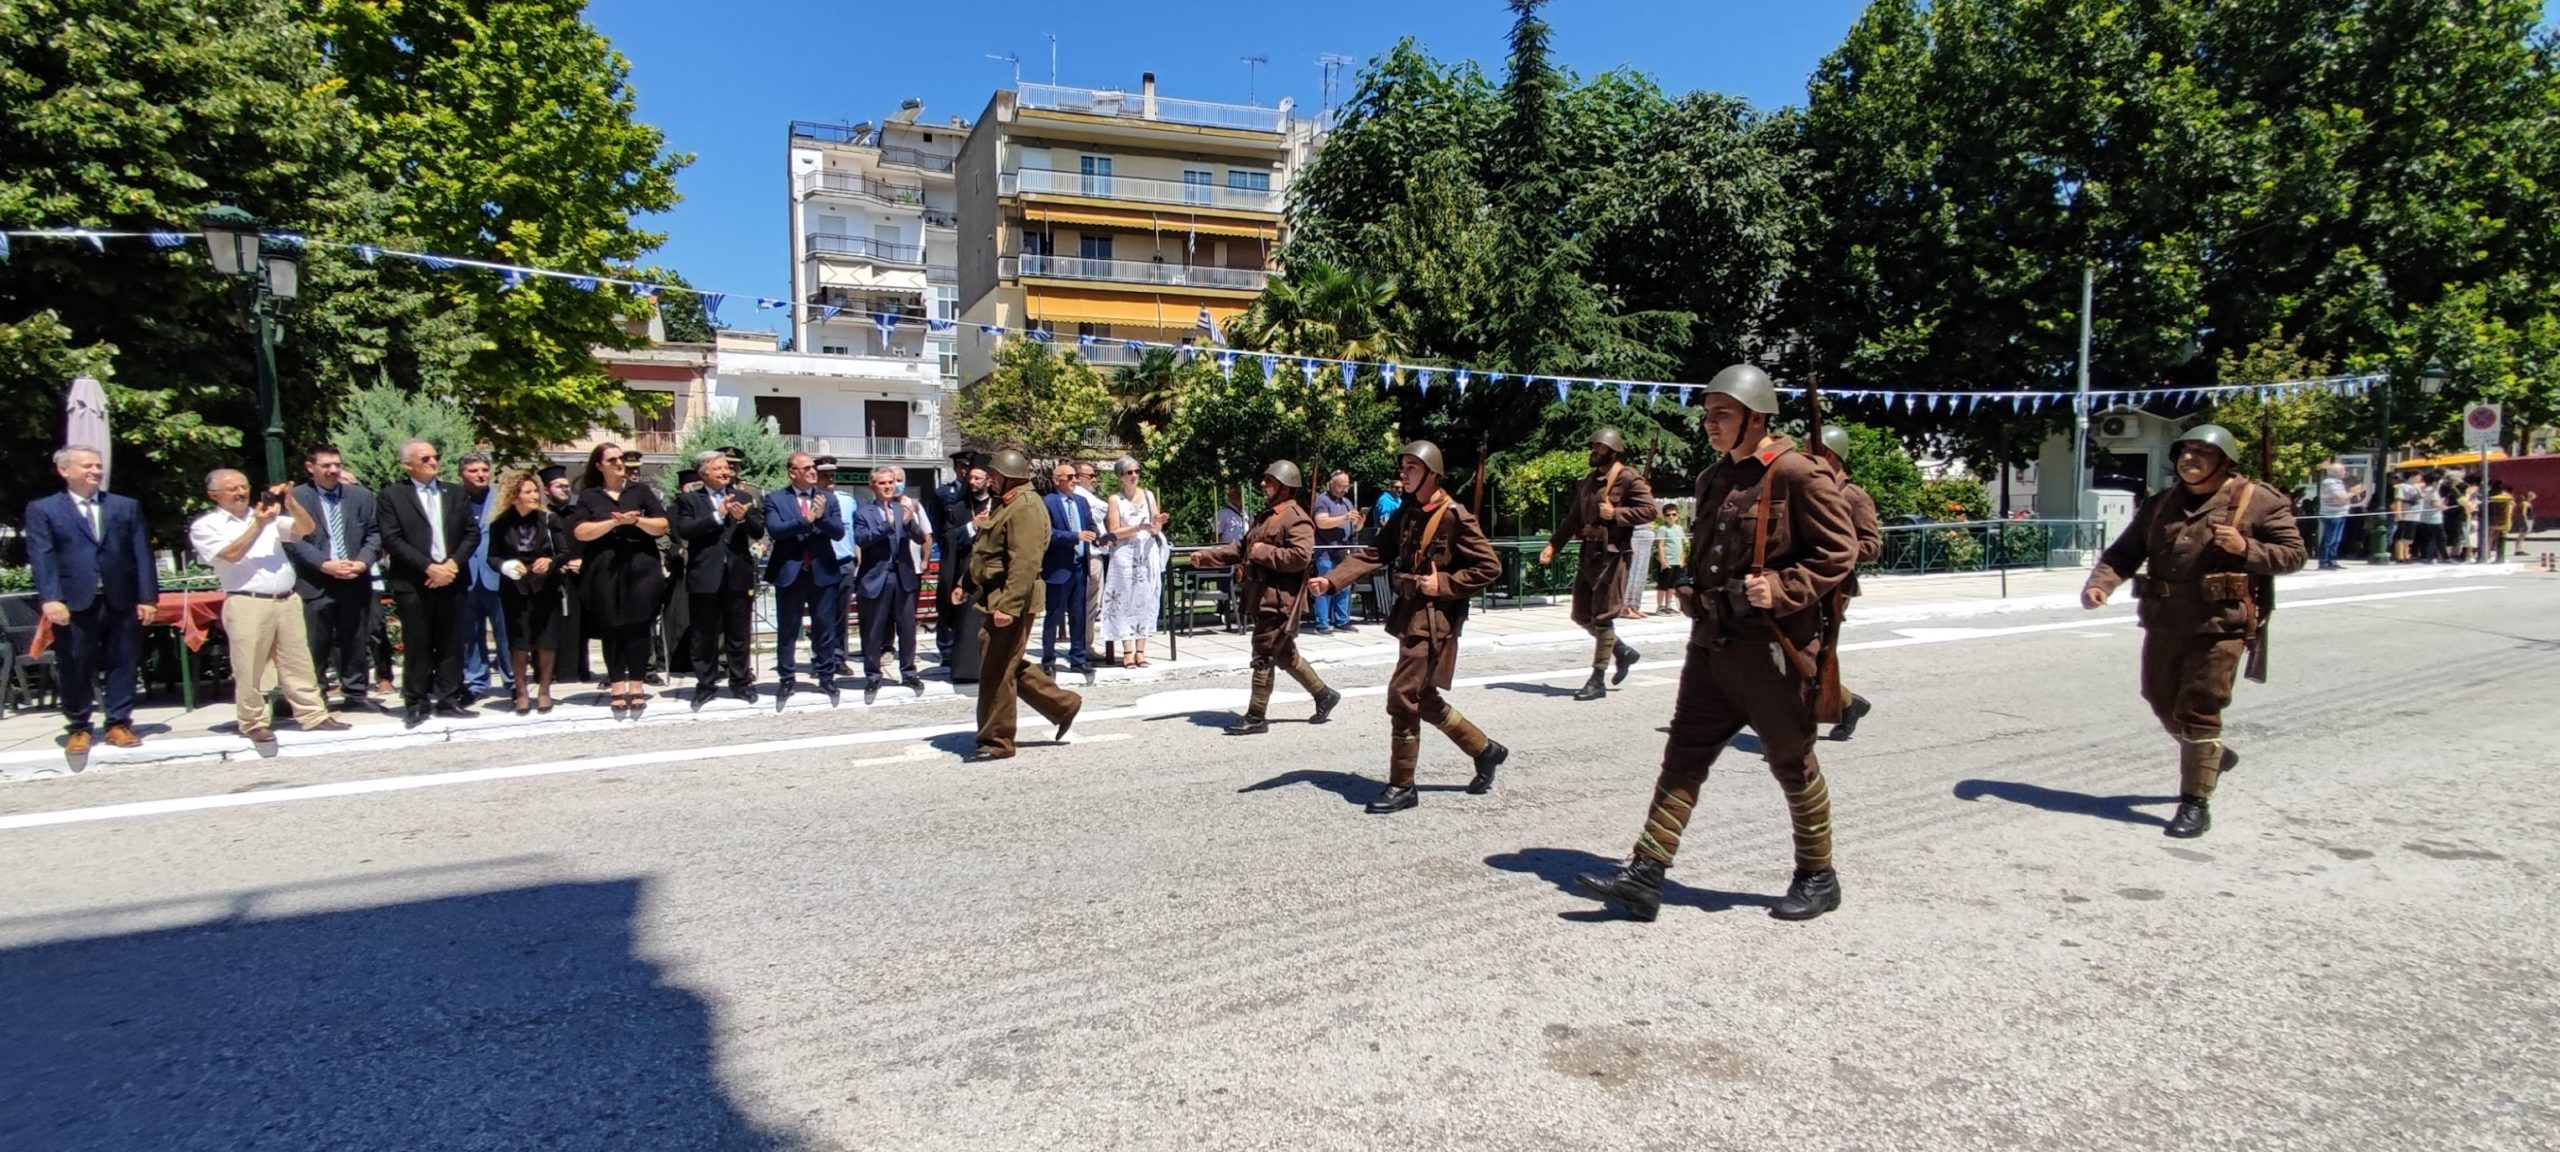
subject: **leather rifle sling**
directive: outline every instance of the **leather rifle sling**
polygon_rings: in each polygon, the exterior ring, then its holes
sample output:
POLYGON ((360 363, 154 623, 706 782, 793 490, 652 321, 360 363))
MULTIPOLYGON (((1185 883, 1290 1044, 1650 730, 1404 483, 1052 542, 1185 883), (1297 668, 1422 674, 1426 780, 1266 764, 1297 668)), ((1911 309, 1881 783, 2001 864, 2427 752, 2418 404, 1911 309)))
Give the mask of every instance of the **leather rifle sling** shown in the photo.
MULTIPOLYGON (((2236 502, 2231 519, 2227 523, 2238 531, 2257 485, 2244 477, 2235 477, 2234 481, 2243 486, 2243 492, 2236 502)), ((2244 610, 2244 634, 2252 638, 2252 644, 2259 627, 2259 618, 2254 591, 2245 593, 2242 599, 2244 610)))
MULTIPOLYGON (((1754 573, 1765 574, 1766 541, 1770 498, 1769 490, 1774 470, 1774 458, 1764 465, 1761 488, 1756 502, 1752 568, 1754 573)), ((1778 626, 1775 615, 1767 615, 1767 623, 1772 636, 1790 663, 1802 677, 1813 678, 1819 670, 1785 635, 1778 626)))

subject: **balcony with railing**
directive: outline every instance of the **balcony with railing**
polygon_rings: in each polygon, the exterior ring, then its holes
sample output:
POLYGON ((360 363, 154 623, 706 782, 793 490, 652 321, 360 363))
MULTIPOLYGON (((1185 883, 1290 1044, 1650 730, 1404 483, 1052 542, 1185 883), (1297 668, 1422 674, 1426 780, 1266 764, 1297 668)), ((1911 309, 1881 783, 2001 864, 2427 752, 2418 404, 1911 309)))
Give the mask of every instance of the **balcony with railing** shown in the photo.
POLYGON ((1283 194, 1268 190, 1239 188, 1208 183, 1076 172, 1024 166, 1017 172, 1000 175, 1000 195, 1062 195, 1177 206, 1216 211, 1244 211, 1276 214, 1284 210, 1283 194))
POLYGON ((885 181, 851 172, 819 170, 799 173, 795 178, 795 188, 804 196, 860 199, 897 206, 921 208, 925 203, 922 184, 904 184, 885 181))
POLYGON ((922 247, 879 240, 869 237, 824 233, 810 233, 805 238, 805 253, 809 255, 840 257, 921 267, 925 261, 922 247))
POLYGON ((1046 110, 1113 118, 1277 134, 1285 132, 1291 117, 1288 109, 1173 99, 1124 90, 1080 88, 1046 84, 1024 83, 1017 87, 1017 108, 1029 110, 1046 110))
POLYGON ((926 437, 881 437, 854 435, 802 435, 780 437, 792 451, 834 456, 842 459, 898 461, 934 461, 942 458, 943 448, 938 439, 926 437))
POLYGON ((1264 270, 1211 267, 1144 261, 1135 261, 1056 256, 1024 255, 1012 258, 1004 272, 1013 277, 1037 277, 1136 284, 1180 288, 1251 291, 1259 291, 1266 286, 1270 273, 1264 270))
POLYGON ((957 211, 930 208, 926 208, 923 213, 923 220, 926 227, 947 230, 956 229, 959 223, 957 211))
POLYGON ((882 145, 879 150, 883 163, 937 173, 952 173, 957 159, 953 155, 934 153, 904 146, 882 145))

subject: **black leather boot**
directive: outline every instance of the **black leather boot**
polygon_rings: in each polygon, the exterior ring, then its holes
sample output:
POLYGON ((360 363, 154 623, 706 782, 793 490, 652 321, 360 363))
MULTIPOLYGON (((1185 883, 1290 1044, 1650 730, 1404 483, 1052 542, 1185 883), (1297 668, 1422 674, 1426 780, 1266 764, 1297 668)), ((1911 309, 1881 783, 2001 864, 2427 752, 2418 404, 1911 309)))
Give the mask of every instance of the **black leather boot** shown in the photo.
POLYGON ((1413 808, 1418 806, 1418 795, 1414 787, 1390 785, 1380 795, 1365 806, 1367 814, 1387 814, 1413 808))
POLYGON ((1608 876, 1581 874, 1576 877, 1576 885, 1589 895, 1615 903, 1628 918, 1646 922, 1656 920, 1659 911, 1665 865, 1651 857, 1639 854, 1608 876))
POLYGON ((1571 696, 1573 700, 1580 701, 1590 701, 1602 699, 1607 695, 1606 678, 1606 665, 1594 667, 1587 682, 1571 696))
POLYGON ((1808 920, 1839 908, 1841 904, 1841 891, 1835 870, 1825 869, 1817 872, 1797 872, 1787 894, 1771 907, 1770 915, 1777 919, 1795 921, 1808 920))
POLYGON ((1269 727, 1267 717, 1248 714, 1224 729, 1225 734, 1232 736, 1248 736, 1265 734, 1269 727))
POLYGON ((1830 739, 1844 742, 1852 737, 1859 723, 1872 707, 1871 701, 1852 693, 1845 715, 1831 728, 1830 739))
POLYGON ((1314 709, 1307 723, 1322 724, 1328 721, 1331 713, 1340 703, 1342 699, 1340 692, 1327 687, 1314 698, 1314 709))
POLYGON ((1494 741, 1473 758, 1475 773, 1465 792, 1479 796, 1490 792, 1497 770, 1507 759, 1508 751, 1504 745, 1494 741))
POLYGON ((1623 684, 1634 665, 1641 657, 1639 652, 1623 641, 1618 641, 1614 651, 1615 670, 1610 682, 1613 685, 1623 684))
POLYGON ((1386 814, 1418 807, 1418 795, 1413 785, 1420 746, 1419 722, 1398 720, 1391 730, 1389 780, 1388 786, 1378 797, 1367 804, 1365 809, 1368 814, 1386 814))
POLYGON ((2208 800, 2188 796, 2182 797, 2176 812, 2164 830, 2165 835, 2173 838, 2190 839, 2201 837, 2211 828, 2211 821, 2208 800))

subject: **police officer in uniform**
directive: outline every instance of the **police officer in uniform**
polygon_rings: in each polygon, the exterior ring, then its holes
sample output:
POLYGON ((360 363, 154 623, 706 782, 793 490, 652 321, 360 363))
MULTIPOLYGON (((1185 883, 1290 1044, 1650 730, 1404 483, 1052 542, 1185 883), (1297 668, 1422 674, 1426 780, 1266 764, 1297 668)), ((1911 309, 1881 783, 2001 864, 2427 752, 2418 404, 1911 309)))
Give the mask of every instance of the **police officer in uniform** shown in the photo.
POLYGON ((1029 635, 1043 608, 1042 558, 1050 543, 1051 527, 1046 506, 1029 485, 1032 464, 1024 453, 1009 448, 995 453, 989 465, 995 504, 993 514, 969 553, 969 589, 954 594, 955 605, 978 602, 988 621, 980 633, 981 652, 976 745, 970 763, 1014 757, 1017 698, 1028 701, 1039 714, 1056 726, 1056 738, 1063 741, 1082 705, 1081 696, 1063 688, 1024 657, 1029 635))
MULTIPOLYGON (((1851 439, 1845 428, 1826 423, 1821 433, 1823 453, 1846 500, 1856 537, 1856 564, 1863 565, 1875 562, 1881 556, 1882 542, 1879 516, 1872 495, 1849 479, 1847 460, 1851 439)), ((1832 728, 1828 738, 1838 741, 1851 739, 1860 721, 1873 707, 1869 700, 1851 691, 1845 712, 1832 728)), ((1832 636, 1836 639, 1849 600, 1861 594, 1858 576, 1854 569, 1834 596, 1831 609, 1832 636)))
POLYGON ((1856 544, 1847 506, 1828 467, 1767 430, 1779 406, 1775 389, 1760 368, 1738 364, 1719 373, 1707 387, 1704 427, 1709 443, 1724 456, 1698 481, 1698 534, 1693 553, 1694 586, 1675 590, 1693 626, 1652 805, 1628 862, 1610 876, 1581 875, 1582 889, 1615 903, 1634 919, 1651 921, 1658 914, 1664 871, 1672 863, 1710 767, 1727 742, 1746 725, 1753 729, 1787 798, 1794 838, 1795 876, 1788 893, 1770 909, 1778 919, 1807 920, 1840 907, 1840 888, 1831 861, 1830 794, 1814 754, 1815 716, 1808 683, 1817 673, 1823 603, 1854 568, 1856 544))
POLYGON ((1394 596, 1385 629, 1399 639, 1399 656, 1388 685, 1387 710, 1391 723, 1389 786, 1366 810, 1373 815, 1391 813, 1416 807, 1415 774, 1422 722, 1432 723, 1472 759, 1475 773, 1466 791, 1479 795, 1487 793, 1509 752, 1449 706, 1441 694, 1453 683, 1459 638, 1471 598, 1500 578, 1501 560, 1475 518, 1442 488, 1443 456, 1435 444, 1418 440, 1404 445, 1399 458, 1399 483, 1408 499, 1369 546, 1355 549, 1328 574, 1307 581, 1308 595, 1320 596, 1357 583, 1383 568, 1390 573, 1394 596))
POLYGON ((1267 708, 1277 668, 1284 668, 1313 697, 1315 707, 1308 723, 1325 723, 1342 696, 1327 686, 1296 649, 1298 612, 1305 599, 1304 585, 1314 554, 1314 523, 1296 496, 1304 480, 1295 463, 1280 459, 1269 466, 1258 481, 1267 506, 1238 543, 1205 548, 1191 556, 1196 570, 1241 566, 1235 595, 1252 619, 1252 694, 1246 715, 1225 730, 1230 735, 1258 735, 1268 731, 1267 708))
POLYGON ((1623 606, 1633 530, 1650 522, 1656 512, 1652 492, 1640 472, 1621 463, 1626 444, 1619 429, 1602 425, 1588 440, 1591 473, 1578 485, 1574 500, 1539 556, 1540 565, 1551 563, 1559 547, 1568 540, 1580 540, 1571 604, 1571 619, 1594 637, 1593 671, 1585 685, 1572 696, 1577 702, 1604 699, 1610 684, 1623 682, 1640 653, 1617 638, 1614 623, 1623 606), (1614 657, 1615 677, 1608 674, 1614 657))
POLYGON ((2234 675, 2271 602, 2272 579, 2301 569, 2307 554, 2288 496, 2235 473, 2240 446, 2227 429, 2204 424, 2179 437, 2175 465, 2180 483, 2150 498, 2099 561, 2083 590, 2084 608, 2100 608, 2118 584, 2134 581, 2142 630, 2141 691, 2165 729, 2180 745, 2180 804, 2164 832, 2173 838, 2198 838, 2210 828, 2209 802, 2220 776, 2235 767, 2239 757, 2223 744, 2221 714, 2231 701, 2234 675), (2148 575, 2133 575, 2147 563, 2148 575))

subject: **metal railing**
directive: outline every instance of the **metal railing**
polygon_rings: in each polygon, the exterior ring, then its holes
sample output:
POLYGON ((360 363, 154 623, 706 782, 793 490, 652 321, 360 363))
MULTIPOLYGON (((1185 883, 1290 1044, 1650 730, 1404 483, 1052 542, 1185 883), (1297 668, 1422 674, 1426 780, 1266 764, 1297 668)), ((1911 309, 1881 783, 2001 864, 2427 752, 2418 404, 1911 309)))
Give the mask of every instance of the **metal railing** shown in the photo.
POLYGON ((840 124, 794 120, 790 122, 789 131, 792 137, 810 139, 828 143, 855 145, 868 145, 874 137, 872 133, 856 131, 853 127, 840 124))
POLYGON ((870 237, 823 233, 811 233, 806 236, 805 251, 812 255, 848 256, 877 261, 920 266, 925 262, 922 246, 883 241, 870 237))
POLYGON ((899 165, 933 172, 948 173, 953 171, 957 159, 953 156, 926 152, 908 147, 883 145, 879 149, 883 163, 899 165))
POLYGON ((1286 109, 1173 99, 1119 90, 1081 88, 1046 84, 1024 83, 1017 87, 1017 106, 1024 109, 1060 111, 1117 118, 1279 134, 1285 131, 1291 117, 1286 109))
POLYGON ((923 211, 923 220, 926 228, 955 229, 958 225, 958 215, 956 211, 928 208, 923 211))
POLYGON ((2050 569, 2056 552, 2088 554, 2104 549, 2103 526, 2099 521, 2040 520, 2007 520, 1894 525, 1883 528, 1883 552, 1876 563, 1862 567, 1861 571, 1889 574, 1981 571, 2022 568, 2050 569))
POLYGON ((911 460, 933 461, 941 458, 942 446, 938 439, 915 437, 874 437, 854 435, 802 435, 780 437, 792 451, 835 456, 846 459, 911 460))
POLYGON ((1121 282, 1163 286, 1259 291, 1267 284, 1270 274, 1265 270, 1206 267, 1146 261, 1131 261, 1055 256, 1025 255, 1015 258, 1014 276, 1121 282))
POLYGON ((794 184, 802 194, 859 198, 897 206, 923 207, 924 193, 921 184, 910 185, 883 181, 853 173, 826 171, 814 171, 797 174, 794 184))
POLYGON ((1284 207, 1284 195, 1274 191, 1144 177, 1092 174, 1025 166, 1014 173, 1000 174, 999 194, 1055 194, 1219 210, 1279 213, 1284 207))

